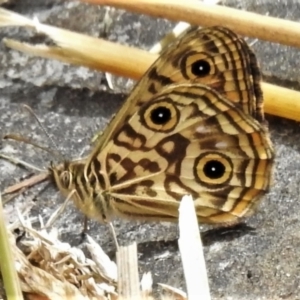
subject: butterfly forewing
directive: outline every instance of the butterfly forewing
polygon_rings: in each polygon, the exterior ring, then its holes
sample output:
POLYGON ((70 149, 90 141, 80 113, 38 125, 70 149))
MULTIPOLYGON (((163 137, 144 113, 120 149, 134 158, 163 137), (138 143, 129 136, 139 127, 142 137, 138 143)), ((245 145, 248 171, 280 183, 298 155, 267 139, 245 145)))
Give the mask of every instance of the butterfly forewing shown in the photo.
POLYGON ((98 145, 99 149, 103 149, 113 133, 119 128, 124 120, 134 114, 139 107, 144 103, 148 101, 165 86, 175 83, 190 82, 190 81, 204 84, 213 88, 230 100, 240 105, 242 110, 256 118, 260 121, 264 120, 262 105, 262 92, 260 86, 261 77, 256 58, 251 49, 244 40, 240 38, 232 31, 226 28, 220 26, 201 29, 193 27, 185 32, 173 43, 162 52, 160 56, 141 79, 130 94, 122 107, 115 117, 108 126, 102 137, 99 138, 98 145))

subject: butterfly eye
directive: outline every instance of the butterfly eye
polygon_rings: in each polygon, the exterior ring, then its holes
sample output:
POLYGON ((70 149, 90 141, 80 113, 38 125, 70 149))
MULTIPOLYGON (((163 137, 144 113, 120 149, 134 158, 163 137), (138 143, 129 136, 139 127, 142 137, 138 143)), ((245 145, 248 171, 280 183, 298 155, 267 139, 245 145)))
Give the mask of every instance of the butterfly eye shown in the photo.
POLYGON ((223 184, 228 183, 231 179, 233 166, 231 161, 229 157, 228 157, 223 154, 217 153, 203 153, 196 159, 194 169, 195 178, 202 184, 207 186, 219 184, 223 184))
POLYGON ((158 101, 150 105, 143 110, 141 114, 141 120, 144 125, 149 129, 156 131, 163 132, 168 132, 172 131, 177 124, 179 117, 179 113, 177 107, 170 101, 165 100, 163 101, 158 101))
POLYGON ((211 67, 208 61, 204 60, 205 59, 201 59, 196 61, 191 65, 191 71, 194 75, 198 77, 202 77, 206 76, 210 73, 211 67))
POLYGON ((67 171, 63 171, 60 175, 60 179, 61 183, 62 184, 64 188, 69 189, 71 185, 72 180, 72 176, 71 172, 67 171))

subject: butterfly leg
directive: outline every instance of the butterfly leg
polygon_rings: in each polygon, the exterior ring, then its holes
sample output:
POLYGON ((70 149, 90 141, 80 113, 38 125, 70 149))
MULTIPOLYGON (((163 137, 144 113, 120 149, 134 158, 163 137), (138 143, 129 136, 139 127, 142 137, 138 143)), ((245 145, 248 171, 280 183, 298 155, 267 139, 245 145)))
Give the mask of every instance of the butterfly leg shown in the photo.
POLYGON ((112 222, 108 222, 108 225, 110 230, 113 237, 113 241, 114 240, 117 251, 118 253, 119 251, 119 245, 116 234, 114 227, 112 222))

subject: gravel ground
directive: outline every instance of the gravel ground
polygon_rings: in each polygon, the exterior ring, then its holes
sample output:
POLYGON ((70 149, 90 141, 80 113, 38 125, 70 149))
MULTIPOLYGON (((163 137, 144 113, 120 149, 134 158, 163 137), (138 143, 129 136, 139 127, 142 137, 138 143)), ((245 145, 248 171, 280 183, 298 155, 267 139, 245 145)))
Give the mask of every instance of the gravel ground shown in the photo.
MULTIPOLYGON (((207 231, 204 241, 209 280, 213 299, 300 299, 300 222, 299 218, 300 204, 299 198, 300 166, 300 128, 297 122, 267 116, 277 155, 273 189, 262 203, 257 213, 244 222, 254 230, 244 229, 221 233, 206 227, 201 228, 207 231)), ((108 90, 104 75, 81 67, 76 67, 29 56, 6 48, 0 43, 1 62, 0 75, 0 126, 2 134, 14 132, 30 137, 40 143, 50 145, 34 119, 21 109, 22 102, 30 105, 37 114, 65 156, 75 158, 85 149, 95 131, 103 129, 111 116, 123 102, 124 97, 131 85, 130 81, 120 78, 114 78, 115 91, 108 90)), ((178 233, 176 225, 167 223, 156 224, 115 220, 118 238, 123 245, 135 240, 138 242, 140 272, 152 271, 155 289, 160 282, 172 285, 178 288, 185 289, 183 274, 177 244, 178 233)), ((12 10, 30 17, 37 15, 40 21, 99 37, 103 34, 103 8, 71 2, 48 0, 16 0, 8 7, 12 10)), ((113 16, 113 23, 107 35, 107 39, 148 49, 173 26, 170 22, 133 14, 122 11, 116 11, 113 16)), ((300 72, 299 49, 258 41, 253 46, 261 63, 265 79, 284 86, 299 88, 300 72)), ((41 185, 30 190, 5 207, 9 222, 14 220, 16 207, 23 210, 34 201, 31 216, 42 215, 46 220, 63 200, 54 188, 41 185)), ((229 5, 260 13, 298 21, 300 17, 300 1, 287 0, 283 1, 226 1, 229 5)), ((83 215, 70 205, 55 225, 60 228, 63 240, 75 245, 79 244, 83 215)), ((1 152, 19 157, 39 167, 47 167, 54 158, 35 149, 18 143, 5 143, 2 144, 1 152)), ((27 176, 29 171, 0 160, 1 189, 27 176)), ((113 253, 115 249, 110 233, 106 226, 90 221, 90 233, 108 253, 113 253)), ((33 39, 32 34, 20 29, 0 29, 0 40, 4 37, 12 37, 24 40, 33 39)))

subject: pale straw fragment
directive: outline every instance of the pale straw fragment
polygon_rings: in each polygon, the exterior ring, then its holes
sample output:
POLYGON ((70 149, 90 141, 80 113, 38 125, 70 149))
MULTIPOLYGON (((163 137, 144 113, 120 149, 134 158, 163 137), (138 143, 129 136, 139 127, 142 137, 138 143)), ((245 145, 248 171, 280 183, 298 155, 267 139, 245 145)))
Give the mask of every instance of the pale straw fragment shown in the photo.
MULTIPOLYGON (((6 10, 0 8, 0 26, 15 26, 19 25, 35 27, 37 25, 39 31, 45 34, 50 38, 59 46, 51 47, 43 45, 32 45, 9 39, 3 39, 6 46, 30 54, 47 58, 56 59, 65 62, 107 72, 134 79, 139 79, 146 71, 158 56, 143 50, 110 42, 100 39, 46 25, 39 23, 38 25, 31 20, 6 10)), ((265 112, 274 115, 298 121, 300 121, 300 102, 294 100, 300 98, 300 92, 285 88, 266 83, 262 83, 262 87, 264 94, 265 112)))
POLYGON ((202 243, 200 236, 199 227, 197 219, 193 200, 191 196, 184 196, 180 204, 179 211, 179 227, 180 237, 178 242, 183 266, 184 274, 186 282, 188 298, 190 300, 209 300, 211 299, 205 262, 202 243))

